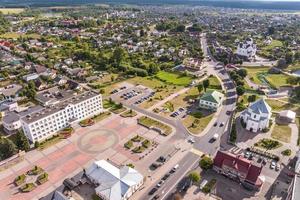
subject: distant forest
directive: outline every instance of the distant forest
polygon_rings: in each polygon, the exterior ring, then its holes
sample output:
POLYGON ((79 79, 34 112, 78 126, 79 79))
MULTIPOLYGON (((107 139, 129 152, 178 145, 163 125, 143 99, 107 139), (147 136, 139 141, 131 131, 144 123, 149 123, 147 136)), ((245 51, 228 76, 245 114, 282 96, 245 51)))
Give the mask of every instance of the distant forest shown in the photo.
POLYGON ((269 1, 251 1, 223 0, 163 0, 0 0, 0 6, 5 7, 38 7, 61 6, 66 6, 90 4, 102 3, 107 4, 124 4, 147 5, 187 5, 196 6, 194 5, 203 6, 209 6, 231 8, 236 8, 259 9, 263 9, 286 10, 300 10, 300 2, 286 2, 288 1, 283 2, 273 1, 275 2, 269 1))

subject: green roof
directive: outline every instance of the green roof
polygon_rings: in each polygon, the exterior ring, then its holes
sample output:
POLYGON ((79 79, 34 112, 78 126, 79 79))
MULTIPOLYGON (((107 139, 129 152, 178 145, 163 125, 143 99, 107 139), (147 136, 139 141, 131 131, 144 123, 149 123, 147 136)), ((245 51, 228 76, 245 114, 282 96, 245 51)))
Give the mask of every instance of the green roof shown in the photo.
POLYGON ((224 95, 221 93, 217 91, 209 91, 205 93, 200 97, 200 100, 202 100, 214 103, 220 103, 220 102, 222 99, 224 95))

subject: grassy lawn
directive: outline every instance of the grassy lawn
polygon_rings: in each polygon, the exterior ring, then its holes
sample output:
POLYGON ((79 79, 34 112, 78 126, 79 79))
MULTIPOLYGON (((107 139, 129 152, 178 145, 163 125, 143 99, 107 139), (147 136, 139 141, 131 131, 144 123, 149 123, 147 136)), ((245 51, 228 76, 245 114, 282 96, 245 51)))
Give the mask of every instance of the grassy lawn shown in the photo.
POLYGON ((187 86, 191 83, 192 79, 192 77, 183 75, 183 74, 167 72, 165 71, 161 71, 155 76, 159 79, 167 83, 177 85, 183 86, 187 86))
POLYGON ((8 33, 5 33, 0 35, 0 38, 9 39, 17 39, 21 37, 22 36, 23 38, 27 38, 38 39, 41 37, 39 34, 24 34, 12 32, 8 33))
POLYGON ((98 115, 93 117, 92 119, 96 122, 98 122, 110 116, 112 114, 108 111, 101 113, 98 115))
POLYGON ((208 89, 221 90, 222 90, 222 88, 221 84, 219 80, 216 76, 210 76, 208 79, 210 84, 208 88, 208 89))
POLYGON ((112 112, 116 114, 119 114, 127 110, 125 107, 113 107, 109 110, 112 112))
POLYGON ((18 14, 24 11, 24 8, 0 8, 0 12, 4 14, 4 15, 11 14, 18 14))
POLYGON ((277 140, 287 143, 289 143, 291 138, 291 128, 289 126, 285 125, 278 125, 276 124, 271 134, 271 137, 277 140))
POLYGON ((243 68, 247 70, 249 79, 253 82, 257 84, 263 84, 259 78, 258 79, 258 74, 261 73, 267 72, 269 69, 269 67, 245 67, 243 68))
POLYGON ((187 116, 183 121, 184 126, 188 128, 188 130, 194 134, 198 134, 202 132, 206 127, 209 123, 213 117, 213 114, 210 114, 210 115, 203 117, 199 119, 194 116, 190 115, 187 115, 187 116))
POLYGON ((277 40, 272 40, 271 44, 268 45, 263 48, 263 50, 271 50, 275 48, 276 47, 282 47, 283 45, 283 43, 281 41, 277 40))
POLYGON ((128 110, 128 111, 122 113, 120 116, 125 118, 132 117, 136 116, 138 114, 136 112, 132 110, 128 110))
POLYGON ((266 101, 272 109, 273 111, 277 111, 278 113, 278 111, 287 110, 291 110, 295 112, 296 112, 297 115, 300 115, 300 106, 298 106, 295 104, 293 104, 291 103, 278 100, 270 99, 266 99, 266 101))
POLYGON ((170 126, 169 128, 169 126, 165 124, 148 117, 144 116, 138 119, 138 123, 144 126, 149 128, 153 128, 154 127, 159 129, 163 131, 164 132, 163 135, 168 135, 172 133, 172 130, 170 126))
POLYGON ((288 85, 290 85, 287 82, 288 76, 283 74, 268 74, 266 77, 266 78, 270 83, 272 85, 276 87, 277 88, 281 86, 288 85))
POLYGON ((62 140, 64 138, 60 135, 54 135, 54 136, 50 138, 45 140, 46 141, 41 142, 38 148, 40 150, 46 149, 47 148, 53 145, 54 145, 62 140))

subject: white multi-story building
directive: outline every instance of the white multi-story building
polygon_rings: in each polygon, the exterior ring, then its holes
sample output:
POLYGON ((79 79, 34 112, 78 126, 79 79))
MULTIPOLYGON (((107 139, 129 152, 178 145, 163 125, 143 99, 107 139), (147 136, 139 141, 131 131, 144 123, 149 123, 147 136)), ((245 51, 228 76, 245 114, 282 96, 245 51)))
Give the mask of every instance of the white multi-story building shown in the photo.
POLYGON ((79 94, 70 92, 58 91, 54 93, 44 92, 36 96, 39 102, 43 101, 45 105, 42 110, 28 114, 20 118, 23 130, 25 134, 31 142, 42 141, 56 134, 60 130, 84 119, 91 117, 100 113, 103 109, 102 102, 102 96, 99 94, 92 91, 86 91, 79 94), (50 98, 54 101, 49 101, 50 98))
POLYGON ((241 118, 246 125, 246 129, 252 132, 257 132, 269 127, 269 123, 272 115, 271 108, 266 102, 264 99, 260 99, 250 104, 248 108, 241 113, 241 118))
POLYGON ((238 44, 237 49, 237 55, 242 56, 249 58, 251 58, 255 57, 257 49, 256 44, 254 44, 254 42, 252 38, 247 38, 243 43, 241 42, 238 44))

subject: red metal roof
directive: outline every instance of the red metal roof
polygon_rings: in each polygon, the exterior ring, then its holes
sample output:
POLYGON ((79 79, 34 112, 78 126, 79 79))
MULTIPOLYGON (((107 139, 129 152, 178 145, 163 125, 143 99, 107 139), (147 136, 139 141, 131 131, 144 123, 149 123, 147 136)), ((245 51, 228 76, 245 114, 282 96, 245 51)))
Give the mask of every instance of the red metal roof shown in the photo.
POLYGON ((218 150, 217 154, 214 159, 214 166, 216 166, 220 168, 223 168, 223 166, 226 166, 236 170, 241 173, 247 174, 246 175, 246 181, 250 182, 256 185, 260 185, 262 184, 260 180, 258 178, 261 172, 262 168, 252 164, 249 160, 246 159, 239 155, 235 155, 230 153, 219 151, 218 150))

